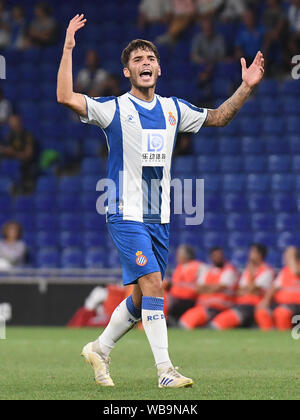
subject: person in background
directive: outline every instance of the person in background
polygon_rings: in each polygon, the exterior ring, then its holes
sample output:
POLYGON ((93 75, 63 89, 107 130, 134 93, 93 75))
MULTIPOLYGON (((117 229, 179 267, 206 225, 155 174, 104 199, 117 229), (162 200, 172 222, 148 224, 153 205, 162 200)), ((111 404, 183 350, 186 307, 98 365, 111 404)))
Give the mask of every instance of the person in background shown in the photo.
POLYGON ((108 75, 107 71, 100 67, 100 58, 98 53, 94 50, 90 50, 86 53, 85 62, 85 67, 80 70, 77 76, 75 84, 78 92, 88 92, 89 96, 96 97, 102 95, 106 83, 108 79, 108 75))
POLYGON ((6 3, 4 0, 0 0, 0 48, 4 48, 9 46, 10 42, 10 14, 8 10, 6 8, 6 3))
POLYGON ((7 123, 9 117, 12 113, 12 105, 10 101, 4 97, 3 91, 1 87, 0 88, 0 124, 4 124, 7 123))
POLYGON ((166 44, 173 45, 178 41, 182 34, 192 22, 194 18, 195 12, 195 5, 194 0, 171 0, 172 12, 171 16, 170 23, 167 33, 157 37, 156 42, 158 45, 162 45, 166 44))
POLYGON ((238 272, 234 266, 226 260, 223 250, 218 247, 216 247, 211 250, 210 255, 212 266, 199 277, 197 287, 198 297, 196 305, 184 313, 181 317, 179 323, 180 326, 186 329, 193 329, 197 327, 202 327, 208 324, 215 316, 223 311, 228 309, 233 306, 234 302, 235 293, 239 277, 238 272))
POLYGON ((36 174, 36 143, 31 133, 24 128, 21 117, 17 114, 11 114, 8 121, 10 130, 5 144, 0 146, 0 157, 19 159, 21 166, 21 180, 20 184, 17 188, 17 193, 30 193, 34 190, 36 174))
POLYGON ((292 0, 288 10, 288 17, 290 28, 290 37, 289 46, 291 55, 295 55, 299 54, 300 44, 300 0, 292 0))
POLYGON ((25 263, 26 251, 26 246, 22 238, 22 227, 19 223, 12 221, 8 221, 2 228, 2 235, 3 239, 0 240, 0 268, 5 269, 21 266, 25 263))
POLYGON ((168 324, 171 326, 176 326, 178 321, 182 314, 195 305, 197 297, 197 280, 200 274, 207 269, 207 265, 201 262, 196 260, 195 251, 193 247, 186 245, 182 245, 178 247, 176 254, 177 266, 173 274, 171 281, 171 287, 169 291, 168 320, 168 324))
POLYGON ((224 6, 224 0, 196 0, 196 11, 200 19, 205 18, 211 18, 222 10, 224 6))
POLYGON ((44 47, 48 46, 53 45, 57 42, 58 38, 58 25, 56 20, 53 16, 51 6, 46 2, 39 2, 35 7, 34 12, 35 16, 29 26, 28 35, 30 42, 32 46, 37 46, 44 47))
POLYGON ((296 315, 300 315, 300 260, 299 251, 296 247, 292 246, 286 249, 283 256, 285 266, 280 272, 274 283, 267 293, 264 299, 257 308, 255 314, 256 324, 263 330, 269 330, 275 328, 275 327, 280 330, 288 330, 292 328, 292 318, 296 315))
POLYGON ((267 7, 263 15, 263 23, 266 31, 265 34, 263 46, 263 50, 267 59, 269 63, 266 67, 270 72, 273 68, 277 61, 282 57, 277 56, 282 53, 282 55, 286 57, 288 52, 286 48, 287 40, 287 20, 283 9, 280 0, 267 0, 267 7))
POLYGON ((12 8, 11 17, 11 32, 10 47, 17 49, 22 49, 26 48, 27 44, 27 40, 26 33, 27 32, 24 12, 24 8, 21 4, 17 4, 12 8))
POLYGON ((141 0, 139 7, 138 28, 141 30, 150 25, 160 23, 167 23, 170 17, 172 7, 171 0, 141 0))
POLYGON ((222 10, 219 16, 222 21, 225 22, 234 22, 241 18, 241 17, 245 11, 246 10, 247 0, 225 0, 223 9, 222 10))
POLYGON ((258 244, 253 244, 250 249, 247 266, 242 275, 237 292, 237 296, 235 300, 235 304, 232 308, 222 312, 213 319, 210 325, 215 329, 222 330, 240 327, 250 327, 254 322, 254 317, 255 307, 262 301, 274 278, 274 269, 266 263, 265 260, 267 256, 267 249, 264 245, 258 244))
POLYGON ((239 59, 244 56, 247 62, 252 61, 256 54, 257 50, 262 50, 264 38, 265 31, 262 25, 257 24, 257 20, 253 10, 249 8, 244 12, 243 17, 243 27, 239 31, 237 35, 236 44, 236 58, 239 59))

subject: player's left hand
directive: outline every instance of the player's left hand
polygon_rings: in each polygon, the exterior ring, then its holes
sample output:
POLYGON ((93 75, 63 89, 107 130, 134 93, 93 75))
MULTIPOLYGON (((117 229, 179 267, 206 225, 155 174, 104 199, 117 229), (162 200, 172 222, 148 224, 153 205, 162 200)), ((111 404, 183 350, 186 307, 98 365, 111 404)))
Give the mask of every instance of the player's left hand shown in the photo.
POLYGON ((259 51, 256 56, 253 62, 248 69, 247 67, 245 58, 241 58, 242 72, 242 78, 245 83, 251 88, 253 88, 258 84, 259 84, 263 77, 264 73, 264 59, 263 55, 261 51, 259 51))

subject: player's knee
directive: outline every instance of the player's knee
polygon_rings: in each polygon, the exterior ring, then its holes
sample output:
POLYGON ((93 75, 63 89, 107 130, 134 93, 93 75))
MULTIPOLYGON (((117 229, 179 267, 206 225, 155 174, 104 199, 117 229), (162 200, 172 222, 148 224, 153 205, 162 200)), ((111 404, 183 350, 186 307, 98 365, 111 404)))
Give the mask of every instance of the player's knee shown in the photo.
POLYGON ((164 294, 162 282, 161 275, 160 273, 151 273, 139 279, 139 284, 141 288, 142 292, 144 296, 163 297, 163 292, 164 294))

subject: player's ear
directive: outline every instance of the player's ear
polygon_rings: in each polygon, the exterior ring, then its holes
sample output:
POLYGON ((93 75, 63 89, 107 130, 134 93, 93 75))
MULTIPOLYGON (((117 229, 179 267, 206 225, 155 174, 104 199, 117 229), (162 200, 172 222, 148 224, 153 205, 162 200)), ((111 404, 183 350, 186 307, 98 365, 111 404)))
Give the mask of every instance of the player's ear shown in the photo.
POLYGON ((126 78, 130 78, 130 72, 128 68, 123 68, 123 73, 126 78))

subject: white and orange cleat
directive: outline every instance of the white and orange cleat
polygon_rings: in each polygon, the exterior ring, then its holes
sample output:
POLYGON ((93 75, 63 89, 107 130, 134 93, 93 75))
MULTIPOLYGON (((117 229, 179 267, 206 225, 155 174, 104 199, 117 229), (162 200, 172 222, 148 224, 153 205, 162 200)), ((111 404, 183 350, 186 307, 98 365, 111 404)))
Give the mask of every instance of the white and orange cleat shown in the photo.
POLYGON ((109 371, 109 365, 110 361, 109 357, 105 357, 98 353, 93 350, 93 341, 84 346, 81 354, 84 358, 86 363, 90 364, 93 369, 94 369, 95 381, 98 385, 109 387, 114 386, 114 383, 110 376, 109 371))

